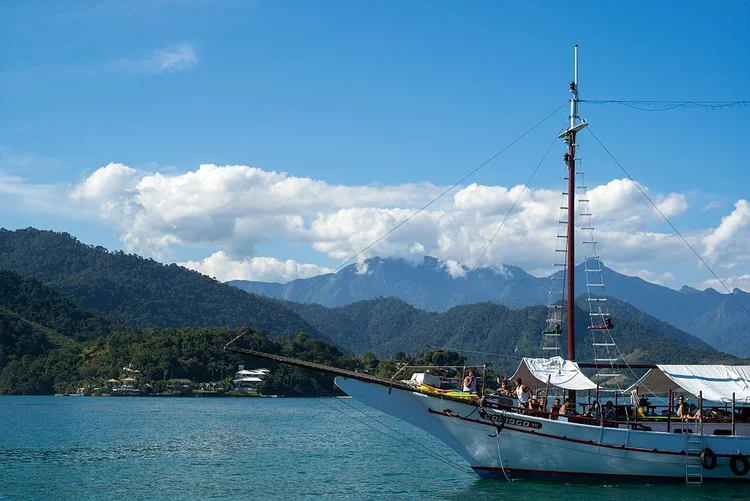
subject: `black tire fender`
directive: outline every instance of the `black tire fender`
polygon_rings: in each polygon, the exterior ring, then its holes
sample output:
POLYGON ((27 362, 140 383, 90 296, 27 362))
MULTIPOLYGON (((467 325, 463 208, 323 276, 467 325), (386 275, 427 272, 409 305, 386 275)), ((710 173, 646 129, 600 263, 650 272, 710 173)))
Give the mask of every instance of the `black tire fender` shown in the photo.
POLYGON ((713 470, 717 465, 717 459, 715 453, 709 448, 705 448, 700 454, 701 465, 702 465, 704 469, 709 470, 713 470))
POLYGON ((738 476, 743 476, 747 474, 750 469, 750 463, 746 457, 740 454, 735 455, 731 456, 730 461, 730 468, 733 473, 738 476))

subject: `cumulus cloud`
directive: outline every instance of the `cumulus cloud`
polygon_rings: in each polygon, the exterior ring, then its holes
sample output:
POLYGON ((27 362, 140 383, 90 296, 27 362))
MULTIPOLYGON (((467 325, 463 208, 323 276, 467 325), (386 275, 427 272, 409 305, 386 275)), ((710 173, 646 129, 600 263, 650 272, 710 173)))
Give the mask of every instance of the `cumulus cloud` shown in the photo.
POLYGON ((720 225, 704 238, 703 242, 705 247, 704 257, 711 262, 716 262, 729 255, 741 253, 745 256, 750 252, 750 247, 748 244, 748 239, 747 230, 750 225, 750 203, 742 198, 735 204, 735 208, 729 215, 722 218, 720 225))
POLYGON ((188 261, 177 264, 215 278, 221 281, 238 280, 244 280, 285 283, 298 278, 306 278, 332 272, 332 269, 311 264, 299 263, 293 260, 281 261, 271 257, 256 257, 239 260, 232 260, 228 254, 219 250, 201 261, 188 261))
MULTIPOLYGON (((189 263, 194 269, 209 270, 214 261, 223 266, 208 274, 227 277, 230 271, 256 277, 261 261, 252 262, 258 245, 274 240, 309 246, 329 257, 342 261, 371 245, 358 261, 374 256, 399 257, 418 262, 426 255, 436 256, 451 275, 457 278, 474 266, 516 198, 519 202, 481 262, 479 267, 499 267, 505 262, 543 273, 549 273, 557 240, 561 193, 552 190, 470 184, 416 215, 415 211, 444 190, 430 183, 391 185, 337 185, 318 180, 241 165, 220 166, 206 163, 193 171, 177 174, 143 172, 114 162, 97 170, 70 189, 71 200, 98 211, 102 218, 119 226, 126 250, 165 259, 176 245, 220 250, 226 254, 209 256, 210 262, 189 263), (408 217, 410 223, 379 239, 408 217), (548 270, 540 263, 550 263, 548 270)), ((663 220, 629 180, 616 179, 589 190, 599 254, 605 256, 608 264, 635 269, 644 277, 650 263, 690 259, 690 253, 678 237, 653 230, 663 220)), ((695 248, 719 249, 728 236, 743 227, 747 202, 739 201, 734 213, 726 217, 718 228, 684 233, 695 248)), ((651 198, 668 218, 684 213, 689 207, 685 195, 674 193, 650 193, 651 198)), ((265 272, 279 280, 306 273, 293 265, 288 272, 265 272)), ((652 279, 669 282, 670 276, 651 275, 652 279)), ((578 253, 579 258, 594 251, 583 248, 578 253)), ((589 236, 579 232, 579 244, 589 236)), ((589 225, 581 217, 578 224, 589 225)))

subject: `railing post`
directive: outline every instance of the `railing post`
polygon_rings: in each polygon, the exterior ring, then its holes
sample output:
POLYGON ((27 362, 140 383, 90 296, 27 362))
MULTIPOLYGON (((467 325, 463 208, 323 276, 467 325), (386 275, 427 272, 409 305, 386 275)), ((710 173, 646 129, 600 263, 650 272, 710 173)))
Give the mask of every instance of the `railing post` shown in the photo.
POLYGON ((669 389, 668 400, 668 412, 667 417, 668 415, 667 426, 667 433, 671 433, 671 417, 673 398, 673 390, 669 389))
POLYGON ((700 421, 699 419, 700 434, 703 435, 703 420, 702 395, 702 391, 699 391, 699 406, 700 421))
POLYGON ((600 400, 599 389, 599 383, 597 383, 595 400, 597 404, 597 410, 599 413, 599 418, 600 426, 603 426, 603 411, 600 400))
POLYGON ((486 376, 486 364, 487 363, 483 364, 482 384, 482 395, 480 396, 484 397, 485 396, 486 376))
POLYGON ((548 379, 546 385, 545 395, 544 404, 544 409, 543 409, 546 413, 546 406, 548 405, 549 387, 550 389, 551 374, 548 374, 548 379))
POLYGON ((731 434, 735 436, 735 394, 733 391, 732 396, 732 404, 731 413, 732 411, 731 418, 731 434))

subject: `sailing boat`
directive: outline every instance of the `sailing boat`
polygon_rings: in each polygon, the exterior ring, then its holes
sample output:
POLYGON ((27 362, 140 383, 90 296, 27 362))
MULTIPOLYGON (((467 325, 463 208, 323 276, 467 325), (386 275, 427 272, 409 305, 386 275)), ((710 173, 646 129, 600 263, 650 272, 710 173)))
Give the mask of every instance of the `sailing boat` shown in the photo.
MULTIPOLYGON (((623 421, 605 419, 602 414, 589 418, 559 419, 554 415, 449 392, 432 391, 423 384, 419 386, 240 348, 228 347, 232 351, 335 374, 335 383, 342 391, 365 404, 427 431, 459 454, 480 477, 512 480, 524 478, 564 481, 592 481, 646 483, 667 482, 702 482, 706 480, 750 480, 750 438, 747 427, 735 425, 735 401, 750 402, 750 367, 706 366, 638 366, 651 369, 627 391, 636 396, 639 387, 662 393, 681 392, 693 394, 702 402, 703 398, 732 404, 731 422, 711 423, 701 417, 689 422, 671 418, 646 424, 635 415, 623 421)), ((567 148, 564 158, 567 165, 566 218, 562 220, 564 245, 559 254, 564 255, 562 289, 554 289, 561 299, 550 300, 548 324, 543 334, 546 358, 524 358, 514 376, 565 390, 574 403, 577 390, 600 390, 580 369, 586 367, 606 369, 599 376, 617 377, 616 369, 636 366, 617 366, 618 357, 606 354, 615 346, 610 334, 614 327, 604 306, 606 299, 599 294, 589 294, 593 333, 605 338, 594 342, 602 354, 591 364, 575 363, 574 290, 577 134, 589 124, 578 117, 578 49, 576 45, 574 79, 570 86, 570 123, 560 136, 567 148), (559 356, 563 320, 567 321, 567 360, 559 356)), ((585 269, 594 273, 599 270, 598 257, 594 254, 592 266, 585 269)), ((586 210, 580 216, 591 216, 586 210)))

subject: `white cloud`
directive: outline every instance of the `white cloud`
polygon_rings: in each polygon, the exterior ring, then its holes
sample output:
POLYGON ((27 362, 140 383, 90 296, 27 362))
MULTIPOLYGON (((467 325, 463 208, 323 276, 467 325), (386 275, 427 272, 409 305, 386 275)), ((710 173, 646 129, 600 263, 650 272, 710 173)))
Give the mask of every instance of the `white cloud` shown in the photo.
POLYGON ((446 261, 442 261, 441 264, 446 270, 451 277, 456 278, 465 278, 467 275, 467 271, 466 267, 456 261, 452 260, 448 260, 446 261))
MULTIPOLYGON (((746 292, 750 292, 750 274, 747 274, 738 276, 722 278, 721 281, 728 287, 730 291, 736 288, 740 289, 746 292)), ((713 278, 702 283, 696 288, 704 290, 710 287, 722 293, 726 293, 727 291, 717 279, 713 278)))
POLYGON ((232 260, 228 254, 222 251, 218 251, 201 261, 189 261, 177 264, 213 277, 221 281, 236 280, 246 280, 285 283, 298 278, 306 278, 332 272, 332 269, 311 264, 299 263, 293 260, 281 261, 271 257, 256 257, 239 260, 232 260))
POLYGON ((118 73, 133 73, 156 74, 168 72, 173 72, 191 69, 196 66, 199 60, 195 47, 189 43, 183 42, 168 45, 151 51, 142 58, 134 59, 121 59, 108 64, 101 68, 106 71, 118 73))
POLYGON ((719 226, 703 239, 704 249, 704 257, 710 262, 715 263, 722 259, 736 259, 740 257, 745 258, 750 251, 749 238, 747 230, 750 226, 750 203, 742 198, 735 205, 735 209, 727 216, 723 217, 719 226))
MULTIPOLYGON (((235 276, 279 281, 321 272, 292 261, 280 264, 256 258, 257 246, 272 241, 308 246, 341 262, 356 254, 411 216, 411 221, 370 247, 358 261, 374 256, 401 257, 418 263, 426 255, 437 257, 454 277, 474 266, 516 198, 525 191, 478 267, 501 267, 504 262, 541 273, 551 271, 557 240, 561 194, 552 190, 470 184, 415 216, 415 211, 444 189, 429 183, 393 185, 340 185, 242 165, 218 166, 209 163, 186 173, 147 172, 119 163, 111 163, 92 172, 68 190, 67 198, 61 198, 61 187, 30 185, 18 178, 0 178, 0 190, 27 206, 39 200, 52 200, 45 210, 56 213, 75 211, 80 214, 98 214, 101 219, 119 228, 125 250, 169 261, 178 247, 206 248, 212 256, 189 266, 220 278, 235 276)), ((653 231, 661 218, 630 181, 616 179, 589 190, 599 253, 609 265, 636 270, 639 275, 667 283, 661 263, 694 260, 689 250, 672 234, 653 231)), ((748 203, 742 199, 719 227, 683 232, 691 245, 731 259, 722 259, 722 266, 736 266, 732 273, 741 274, 748 270, 738 264, 750 250, 749 239, 742 237, 748 228, 748 203)), ((683 194, 649 195, 671 217, 689 208, 683 194)), ((578 260, 593 251, 579 247, 578 260)), ((579 231, 579 241, 589 237, 579 231)))

